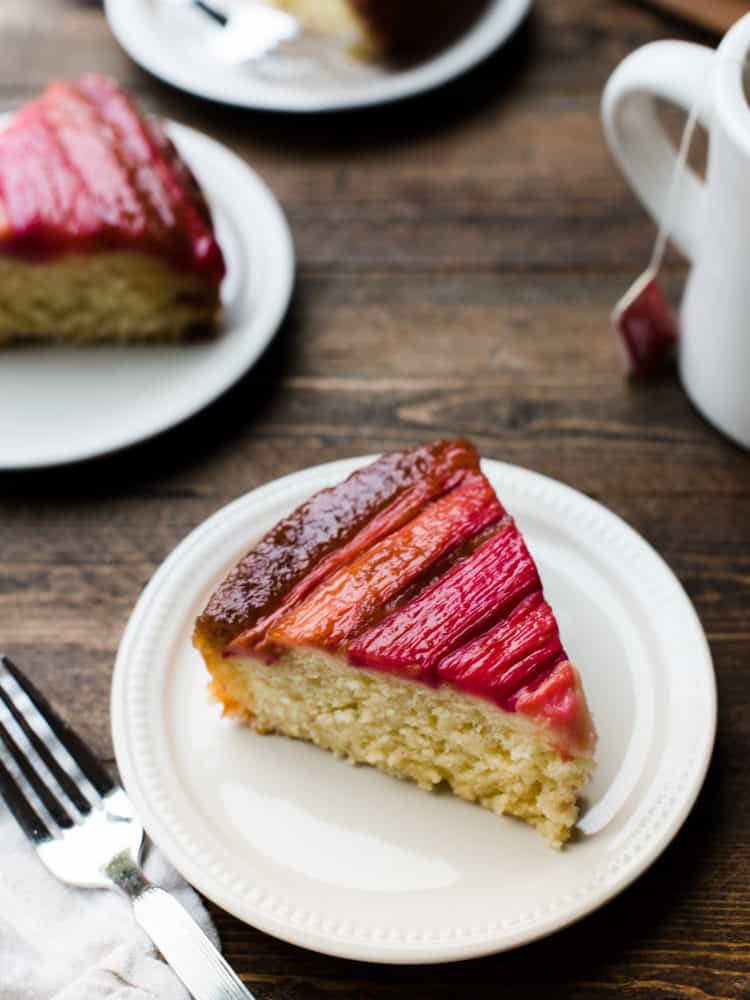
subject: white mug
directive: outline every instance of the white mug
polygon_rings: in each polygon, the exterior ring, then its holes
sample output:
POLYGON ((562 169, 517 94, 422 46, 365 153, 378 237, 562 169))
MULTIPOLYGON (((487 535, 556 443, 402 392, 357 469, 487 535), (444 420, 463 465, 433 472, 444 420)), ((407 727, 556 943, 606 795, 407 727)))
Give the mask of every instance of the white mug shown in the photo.
POLYGON ((669 236, 692 264, 681 308, 678 361, 682 383, 693 403, 716 427, 745 447, 750 449, 750 110, 743 86, 743 65, 750 54, 750 13, 741 18, 725 36, 717 52, 703 46, 679 41, 660 41, 647 45, 628 56, 617 68, 606 85, 602 103, 603 124, 611 150, 640 199, 658 223, 669 223, 669 236), (656 97, 690 111, 695 108, 710 137, 705 182, 687 167, 680 179, 669 220, 663 219, 675 165, 675 151, 656 115, 656 97))

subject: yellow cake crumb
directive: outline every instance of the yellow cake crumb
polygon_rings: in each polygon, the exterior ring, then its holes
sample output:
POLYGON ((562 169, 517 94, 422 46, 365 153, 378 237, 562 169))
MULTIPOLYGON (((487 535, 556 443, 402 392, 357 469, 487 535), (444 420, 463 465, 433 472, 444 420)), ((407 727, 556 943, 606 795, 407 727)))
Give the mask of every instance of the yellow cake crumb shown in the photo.
POLYGON ((363 59, 374 59, 382 54, 382 43, 369 29, 366 23, 356 12, 346 0, 272 0, 275 6, 282 8, 295 17, 307 28, 328 35, 337 36, 347 43, 353 55, 363 59))
POLYGON ((577 796, 589 777, 593 762, 586 758, 563 759, 554 748, 541 745, 538 732, 527 719, 499 710, 487 701, 458 693, 446 686, 435 689, 385 673, 356 668, 323 651, 309 649, 287 650, 270 666, 252 657, 223 657, 209 646, 198 642, 212 676, 211 691, 227 712, 247 720, 260 732, 277 732, 312 742, 354 762, 370 764, 393 775, 412 779, 427 791, 445 782, 461 798, 478 802, 495 813, 518 816, 536 827, 554 846, 561 846, 570 836, 578 815, 577 796))
POLYGON ((71 254, 47 264, 0 256, 0 344, 15 340, 51 340, 82 344, 98 342, 176 340, 193 331, 210 329, 216 324, 217 306, 206 299, 205 288, 201 281, 190 274, 176 271, 157 257, 134 251, 110 251, 87 255, 71 254))

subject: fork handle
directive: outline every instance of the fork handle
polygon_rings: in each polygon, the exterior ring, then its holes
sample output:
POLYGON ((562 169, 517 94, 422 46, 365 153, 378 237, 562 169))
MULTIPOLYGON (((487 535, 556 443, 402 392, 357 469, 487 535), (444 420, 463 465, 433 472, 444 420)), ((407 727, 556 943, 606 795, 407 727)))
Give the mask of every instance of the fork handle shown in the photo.
POLYGON ((145 930, 164 958, 196 1000, 255 1000, 252 995, 187 911, 173 896, 157 886, 150 885, 132 899, 136 921, 145 930))
POLYGON ((123 851, 112 859, 105 870, 113 885, 131 901, 136 921, 149 936, 166 961, 196 1000, 256 1000, 188 912, 172 895, 149 881, 129 851, 123 851))

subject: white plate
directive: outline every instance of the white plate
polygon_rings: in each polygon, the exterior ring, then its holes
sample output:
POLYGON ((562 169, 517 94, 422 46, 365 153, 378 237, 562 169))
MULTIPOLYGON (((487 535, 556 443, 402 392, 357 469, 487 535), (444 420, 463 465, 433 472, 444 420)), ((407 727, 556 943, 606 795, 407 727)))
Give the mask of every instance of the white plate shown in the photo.
MULTIPOLYGON (((181 125, 169 124, 168 131, 200 182, 209 203, 228 270, 221 292, 225 313, 224 328, 215 339, 174 345, 103 345, 94 347, 14 346, 0 351, 0 469, 28 469, 73 462, 97 456, 136 443, 167 429, 199 411, 226 390, 252 366, 272 338, 287 308, 294 279, 294 250, 287 222, 276 200, 263 181, 233 153, 205 135, 181 125)), ((0 127, 10 118, 2 117, 0 127)))
POLYGON ((701 786, 713 746, 716 713, 715 682, 708 646, 692 605, 668 567, 641 537, 607 509, 557 482, 513 466, 486 460, 483 468, 527 536, 572 659, 579 665, 600 735, 599 758, 575 842, 556 852, 530 827, 446 795, 432 794, 362 766, 355 768, 305 743, 259 734, 224 719, 207 701, 201 660, 190 644, 191 625, 219 579, 260 534, 314 491, 337 482, 365 460, 361 459, 323 465, 279 480, 238 499, 205 522, 179 545, 147 586, 124 633, 113 680, 112 711, 115 751, 124 783, 151 836, 180 871, 208 897, 243 920, 275 936, 318 951, 352 959, 397 963, 443 962, 509 949, 552 932, 594 910, 634 880, 663 850, 683 823, 701 786))
POLYGON ((385 103, 424 92, 449 81, 486 58, 513 34, 531 7, 532 0, 491 0, 476 22, 456 42, 433 57, 413 67, 399 71, 366 64, 344 57, 328 66, 316 66, 304 73, 283 73, 277 62, 267 60, 267 65, 229 66, 211 59, 205 40, 220 30, 205 15, 186 4, 165 3, 158 0, 105 0, 105 10, 112 30, 119 43, 137 63, 164 81, 198 96, 238 106, 277 111, 312 112, 337 110, 385 103))

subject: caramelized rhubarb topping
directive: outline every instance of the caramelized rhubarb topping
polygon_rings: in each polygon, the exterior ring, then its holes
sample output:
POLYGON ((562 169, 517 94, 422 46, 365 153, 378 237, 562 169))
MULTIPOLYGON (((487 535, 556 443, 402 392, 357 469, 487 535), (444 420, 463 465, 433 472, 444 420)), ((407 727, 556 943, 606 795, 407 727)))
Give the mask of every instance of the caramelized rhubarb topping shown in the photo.
POLYGON ((176 261, 183 247, 190 247, 190 257, 183 262, 219 284, 224 276, 225 268, 221 251, 213 234, 209 211, 196 180, 157 119, 143 119, 127 95, 110 79, 101 75, 89 74, 80 79, 79 88, 97 109, 100 116, 116 133, 115 144, 120 143, 120 154, 127 161, 133 186, 139 191, 146 212, 151 208, 151 226, 162 225, 161 240, 167 240, 172 233, 172 252, 176 261), (176 238, 180 230, 186 239, 176 238))
POLYGON ((357 638, 348 649, 352 664, 415 676, 415 669, 420 679, 429 684, 437 683, 436 667, 440 660, 498 620, 530 593, 541 589, 538 573, 519 532, 512 523, 412 600, 357 638))
POLYGON ((2 251, 30 259, 48 259, 70 252, 88 252, 95 249, 132 250, 165 255, 176 268, 187 270, 206 280, 216 294, 224 272, 223 258, 212 232, 208 211, 194 179, 159 126, 145 121, 127 96, 108 78, 89 74, 76 83, 60 82, 50 85, 40 99, 21 110, 0 137, 0 197, 6 222, 2 251))
POLYGON ((549 731, 550 739, 564 757, 593 755, 596 744, 596 733, 588 710, 579 675, 571 663, 566 660, 557 665, 551 674, 536 688, 521 692, 515 706, 517 712, 530 717, 549 731))
POLYGON ((282 617, 267 635, 269 643, 277 645, 317 645, 333 649, 357 634, 373 620, 386 602, 406 587, 447 552, 502 518, 505 513, 490 484, 480 472, 467 474, 463 482, 446 495, 430 503, 419 515, 328 577, 303 603, 282 617))
POLYGON ((347 480, 330 489, 323 490, 277 524, 238 564, 216 591, 197 623, 197 632, 222 646, 232 641, 232 652, 254 647, 283 612, 301 601, 323 578, 407 522, 429 501, 453 486, 467 470, 478 469, 479 460, 474 447, 462 440, 451 442, 439 441, 407 451, 388 454, 352 474, 347 480))
POLYGON ((255 546, 218 589, 196 625, 195 642, 201 648, 266 658, 270 670, 280 649, 315 646, 345 655, 353 666, 388 672, 434 686, 445 684, 535 720, 547 734, 548 743, 564 756, 593 753, 595 736, 577 673, 567 660, 553 612, 544 599, 539 575, 522 537, 479 468, 478 454, 465 441, 438 442, 406 452, 390 454, 359 470, 336 487, 318 493, 280 523, 255 546))
POLYGON ((491 699, 507 710, 513 710, 521 689, 533 683, 539 683, 564 656, 557 625, 551 609, 539 591, 524 599, 506 618, 475 639, 454 651, 438 663, 436 674, 439 683, 447 683, 473 694, 491 699))

